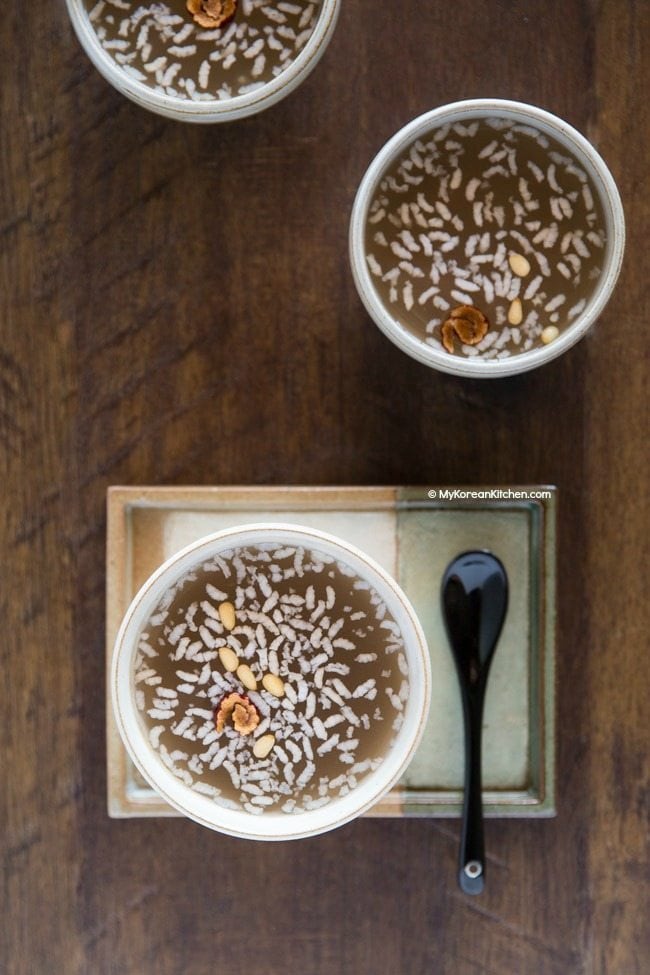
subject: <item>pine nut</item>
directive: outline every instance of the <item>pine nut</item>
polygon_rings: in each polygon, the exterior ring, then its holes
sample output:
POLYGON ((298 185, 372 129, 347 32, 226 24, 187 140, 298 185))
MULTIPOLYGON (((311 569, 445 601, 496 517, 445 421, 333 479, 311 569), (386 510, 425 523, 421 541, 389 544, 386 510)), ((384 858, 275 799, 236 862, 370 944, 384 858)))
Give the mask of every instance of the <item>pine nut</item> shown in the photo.
POLYGON ((523 316, 523 310, 521 301, 516 297, 512 302, 508 311, 508 315, 507 316, 509 324, 516 326, 522 322, 523 316))
POLYGON ((219 649, 219 658, 225 670, 229 672, 235 672, 240 664, 236 653, 230 648, 230 647, 224 646, 219 649))
POLYGON ((520 254, 512 252, 509 256, 509 265, 514 274, 520 277, 525 277, 530 273, 531 267, 527 258, 520 254))
POLYGON ((263 687, 270 693, 276 697, 281 698, 284 694, 284 684, 281 678, 271 673, 264 674, 262 681, 263 687))
POLYGON ((224 602, 219 605, 218 610, 220 619, 224 627, 228 630, 232 630, 236 623, 235 608, 231 602, 224 602))
POLYGON ((267 734, 256 740, 253 749, 254 756, 259 759, 263 759, 268 756, 275 743, 275 736, 272 734, 267 734))
POLYGON ((549 344, 557 338, 559 334, 559 330, 555 325, 550 325, 543 329, 541 336, 541 340, 543 344, 549 344))
POLYGON ((253 691, 257 689, 257 682, 253 673, 249 666, 245 664, 240 664, 236 669, 237 676, 246 689, 253 691))

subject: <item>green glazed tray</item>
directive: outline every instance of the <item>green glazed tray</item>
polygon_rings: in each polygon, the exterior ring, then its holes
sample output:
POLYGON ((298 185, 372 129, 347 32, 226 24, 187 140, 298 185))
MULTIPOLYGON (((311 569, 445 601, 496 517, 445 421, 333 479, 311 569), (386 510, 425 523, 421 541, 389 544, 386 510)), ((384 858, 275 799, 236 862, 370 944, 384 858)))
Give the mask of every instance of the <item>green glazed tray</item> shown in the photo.
MULTIPOLYGON (((461 812, 463 773, 463 726, 457 681, 440 614, 439 591, 443 571, 454 556, 470 548, 490 548, 503 562, 509 575, 510 593, 508 614, 491 669, 485 706, 483 738, 483 802, 487 816, 544 817, 555 815, 554 683, 555 567, 555 488, 544 486, 511 488, 171 487, 116 487, 109 489, 107 543, 107 669, 120 621, 137 589, 160 563, 193 540, 222 529, 252 522, 282 521, 311 526, 344 538, 372 556, 398 580, 412 602, 426 633, 432 664, 432 705, 423 740, 402 781, 367 815, 378 816, 457 816, 461 812)), ((108 812, 113 817, 177 815, 142 779, 124 752, 107 700, 108 812)))

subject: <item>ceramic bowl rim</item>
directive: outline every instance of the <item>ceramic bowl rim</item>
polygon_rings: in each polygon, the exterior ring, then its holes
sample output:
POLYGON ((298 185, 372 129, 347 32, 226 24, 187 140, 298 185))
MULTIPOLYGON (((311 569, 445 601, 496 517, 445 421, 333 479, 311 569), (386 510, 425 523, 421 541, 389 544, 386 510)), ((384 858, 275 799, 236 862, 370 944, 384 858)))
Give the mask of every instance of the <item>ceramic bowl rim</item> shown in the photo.
POLYGON ((202 537, 169 558, 148 578, 132 601, 124 617, 115 641, 111 666, 111 698, 117 727, 128 754, 145 779, 172 806, 189 818, 218 831, 245 838, 273 840, 295 839, 318 834, 337 827, 367 811, 399 780, 415 752, 425 727, 431 696, 431 670, 426 640, 415 611, 395 580, 373 559, 355 546, 331 534, 307 527, 285 523, 258 523, 230 528, 202 537), (280 538, 286 542, 292 539, 338 556, 375 587, 402 629, 410 671, 410 693, 404 723, 378 769, 368 774, 348 796, 334 799, 323 807, 289 815, 268 813, 255 816, 243 810, 229 809, 198 793, 175 777, 155 753, 138 717, 132 677, 132 669, 138 635, 166 589, 185 573, 215 552, 241 544, 253 544, 280 538))
POLYGON ((66 0, 69 16, 80 43, 96 68, 111 85, 135 103, 156 113, 179 120, 202 123, 226 122, 245 117, 268 108, 289 94, 308 76, 321 58, 333 35, 340 9, 341 0, 322 0, 313 32, 300 52, 279 75, 254 90, 230 98, 199 101, 168 95, 130 76, 103 48, 91 23, 83 0, 66 0))
POLYGON ((623 208, 616 184, 605 162, 588 140, 571 125, 548 111, 525 103, 506 99, 476 98, 446 104, 422 114, 410 121, 391 137, 372 160, 361 181, 352 208, 349 233, 349 256, 354 282, 367 312, 384 334, 404 352, 421 362, 440 371, 470 378, 496 378, 522 373, 540 366, 562 354, 580 340, 598 318, 610 297, 620 273, 625 243, 625 222, 623 208), (493 116, 509 118, 533 125, 552 136, 569 150, 586 169, 600 197, 606 220, 607 242, 602 273, 597 286, 581 316, 550 344, 500 360, 485 360, 478 356, 468 358, 452 356, 425 343, 406 328, 392 315, 378 294, 369 271, 365 254, 365 233, 368 210, 376 188, 387 170, 412 142, 444 123, 493 116))

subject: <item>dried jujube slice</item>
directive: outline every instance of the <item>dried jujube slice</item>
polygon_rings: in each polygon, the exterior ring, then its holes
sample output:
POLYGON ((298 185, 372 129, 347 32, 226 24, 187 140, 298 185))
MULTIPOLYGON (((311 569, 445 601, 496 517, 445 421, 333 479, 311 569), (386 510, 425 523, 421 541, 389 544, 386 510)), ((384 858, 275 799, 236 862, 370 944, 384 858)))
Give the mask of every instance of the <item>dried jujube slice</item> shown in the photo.
POLYGON ((448 319, 442 324, 441 329, 442 343, 444 347, 450 354, 454 354, 454 337, 456 334, 455 324, 452 319, 448 319))
POLYGON ((221 701, 215 711, 215 725, 218 732, 222 731, 230 719, 234 728, 242 735, 247 735, 254 731, 260 720, 259 714, 256 707, 246 696, 234 692, 225 696, 221 701))
POLYGON ((442 344, 449 353, 454 353, 454 335, 465 345, 476 345, 486 336, 489 326, 489 321, 483 312, 474 306, 466 305, 461 305, 452 310, 449 318, 441 325, 442 344))
POLYGON ((186 6, 196 22, 202 27, 208 29, 214 29, 223 26, 235 15, 237 7, 237 0, 186 0, 186 6))

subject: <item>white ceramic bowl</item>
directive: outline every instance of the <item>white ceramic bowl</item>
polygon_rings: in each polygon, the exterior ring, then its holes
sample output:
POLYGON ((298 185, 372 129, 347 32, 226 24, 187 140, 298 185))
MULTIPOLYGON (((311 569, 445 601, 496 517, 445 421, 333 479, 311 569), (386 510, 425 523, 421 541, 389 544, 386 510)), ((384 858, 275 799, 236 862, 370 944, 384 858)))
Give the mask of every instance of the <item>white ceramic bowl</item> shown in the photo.
POLYGON ((372 559, 346 542, 316 530, 291 525, 257 524, 226 530, 197 541, 169 559, 148 579, 134 599, 125 616, 115 643, 111 674, 111 694, 118 729, 128 753, 144 777, 165 800, 183 814, 209 828, 240 837, 264 840, 297 839, 330 830, 364 813, 399 780, 413 755, 422 735, 430 702, 430 664, 425 638, 413 608, 394 580, 372 559), (385 603, 402 632, 409 671, 410 694, 405 707, 404 721, 378 767, 367 775, 346 796, 334 798, 321 808, 291 813, 267 812, 257 815, 224 806, 186 785, 167 768, 151 745, 137 711, 134 683, 134 659, 140 633, 165 592, 186 573, 220 551, 265 542, 302 545, 329 554, 347 565, 362 579, 370 583, 385 603))
MULTIPOLYGON (((264 110, 282 99, 300 85, 318 63, 334 32, 340 8, 340 0, 322 0, 313 32, 298 54, 276 77, 253 90, 225 98, 214 98, 198 101, 179 95, 171 95, 133 77, 103 47, 92 24, 83 0, 66 0, 69 15, 78 39, 95 66, 108 82, 124 95, 142 107, 177 120, 201 123, 211 123, 232 121, 264 110)), ((193 22, 188 13, 188 25, 193 22)))
POLYGON ((537 107, 502 99, 472 99, 446 105, 415 118, 391 138, 372 161, 360 184, 352 211, 349 241, 351 267, 358 292, 370 316, 389 339, 403 351, 423 363, 444 372, 472 378, 497 378, 531 370, 559 356, 581 339, 601 313, 613 290, 621 267, 625 237, 624 215, 617 187, 603 159, 583 136, 565 121, 537 107), (484 117, 498 117, 524 123, 554 138, 571 153, 593 181, 603 207, 607 237, 602 271, 596 287, 583 312, 550 344, 512 355, 508 358, 485 361, 480 355, 469 358, 453 355, 434 348, 420 339, 396 317, 393 308, 384 302, 375 287, 366 258, 365 236, 369 207, 379 184, 389 169, 416 140, 424 137, 446 123, 465 122, 484 117))

